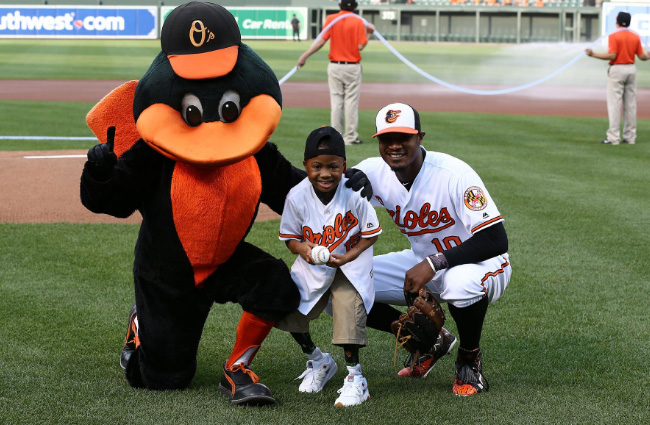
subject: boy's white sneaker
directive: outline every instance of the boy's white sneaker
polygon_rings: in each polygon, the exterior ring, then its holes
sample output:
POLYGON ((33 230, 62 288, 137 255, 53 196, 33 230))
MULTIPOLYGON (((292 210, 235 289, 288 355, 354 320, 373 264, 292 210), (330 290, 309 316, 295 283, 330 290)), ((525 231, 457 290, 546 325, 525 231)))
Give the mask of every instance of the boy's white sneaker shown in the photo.
POLYGON ((338 368, 335 362, 329 353, 323 353, 323 356, 320 361, 310 360, 306 362, 306 370, 298 377, 295 379, 302 379, 299 389, 300 392, 312 393, 316 393, 321 391, 326 383, 336 374, 338 368))
POLYGON ((367 381, 361 374, 357 375, 349 375, 345 378, 343 387, 337 391, 340 395, 335 402, 335 406, 341 407, 345 407, 358 405, 370 398, 367 381))

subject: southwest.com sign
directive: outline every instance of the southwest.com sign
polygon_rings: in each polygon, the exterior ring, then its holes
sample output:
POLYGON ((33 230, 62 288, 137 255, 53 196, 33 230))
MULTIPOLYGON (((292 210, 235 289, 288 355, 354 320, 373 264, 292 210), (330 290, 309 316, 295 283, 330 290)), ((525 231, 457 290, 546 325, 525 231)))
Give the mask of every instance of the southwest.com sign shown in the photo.
POLYGON ((60 6, 17 7, 4 6, 0 8, 0 38, 27 38, 31 37, 66 38, 74 37, 89 38, 157 38, 158 34, 157 7, 82 7, 60 6))

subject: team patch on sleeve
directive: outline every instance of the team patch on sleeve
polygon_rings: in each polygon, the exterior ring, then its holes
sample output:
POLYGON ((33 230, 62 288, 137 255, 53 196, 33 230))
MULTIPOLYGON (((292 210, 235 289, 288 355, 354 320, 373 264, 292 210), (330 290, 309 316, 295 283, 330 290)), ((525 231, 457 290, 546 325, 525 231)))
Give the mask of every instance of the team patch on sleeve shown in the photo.
POLYGON ((472 186, 467 189, 464 194, 464 202, 467 208, 474 211, 478 211, 482 210, 486 208, 488 203, 484 193, 482 189, 476 186, 472 186))

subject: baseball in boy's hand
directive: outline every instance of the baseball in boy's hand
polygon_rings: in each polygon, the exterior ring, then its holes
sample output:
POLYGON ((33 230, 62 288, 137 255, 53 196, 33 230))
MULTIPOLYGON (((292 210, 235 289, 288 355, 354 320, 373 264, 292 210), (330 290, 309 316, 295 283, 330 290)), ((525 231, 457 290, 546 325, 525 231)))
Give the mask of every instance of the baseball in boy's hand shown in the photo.
POLYGON ((313 260, 315 265, 319 265, 326 264, 329 260, 330 256, 330 252, 326 247, 318 245, 312 248, 311 252, 311 256, 313 260))

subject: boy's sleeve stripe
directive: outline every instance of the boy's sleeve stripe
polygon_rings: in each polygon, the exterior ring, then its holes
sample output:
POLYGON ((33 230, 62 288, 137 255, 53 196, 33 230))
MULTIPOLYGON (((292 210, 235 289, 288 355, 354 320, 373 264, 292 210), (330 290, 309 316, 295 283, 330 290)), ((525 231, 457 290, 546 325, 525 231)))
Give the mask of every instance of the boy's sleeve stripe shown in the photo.
POLYGON ((367 232, 364 232, 360 233, 364 236, 367 236, 376 234, 382 231, 382 228, 380 227, 377 228, 367 232))

